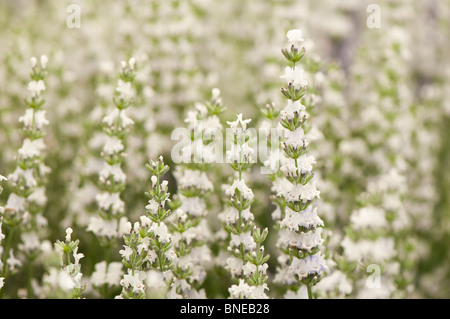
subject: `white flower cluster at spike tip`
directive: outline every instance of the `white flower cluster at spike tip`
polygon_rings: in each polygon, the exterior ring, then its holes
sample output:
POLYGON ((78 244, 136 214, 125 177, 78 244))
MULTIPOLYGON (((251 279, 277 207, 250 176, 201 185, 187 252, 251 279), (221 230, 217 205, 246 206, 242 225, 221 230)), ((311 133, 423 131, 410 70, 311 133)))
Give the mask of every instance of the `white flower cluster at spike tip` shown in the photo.
POLYGON ((310 116, 306 107, 302 103, 302 99, 305 94, 307 82, 304 78, 304 70, 300 67, 299 62, 303 57, 305 49, 298 46, 304 41, 302 32, 297 29, 287 31, 287 37, 292 47, 282 50, 283 54, 291 65, 286 67, 283 77, 286 81, 287 87, 281 90, 287 101, 287 105, 280 113, 281 146, 283 150, 283 156, 280 160, 281 165, 279 171, 284 177, 275 174, 272 191, 283 201, 276 201, 278 207, 272 215, 279 222, 280 228, 277 245, 286 255, 280 255, 278 259, 279 265, 275 281, 291 286, 287 288, 296 291, 301 287, 293 283, 297 282, 306 285, 309 298, 312 298, 311 288, 317 283, 328 269, 320 248, 323 242, 322 233, 323 222, 317 214, 317 207, 313 208, 311 206, 314 200, 320 197, 313 175, 313 166, 316 162, 314 156, 306 153, 309 145, 308 134, 304 134, 310 116))
POLYGON ((233 131, 234 134, 238 134, 241 132, 246 131, 247 127, 247 124, 251 122, 251 119, 242 120, 242 114, 238 114, 237 117, 238 118, 234 121, 227 121, 227 123, 233 131))
POLYGON ((72 240, 72 236, 73 230, 69 226, 66 230, 66 234, 65 241, 61 241, 57 240, 54 246, 57 253, 60 255, 61 265, 60 269, 51 268, 48 273, 44 276, 43 281, 48 290, 47 295, 56 298, 82 298, 82 294, 86 288, 86 283, 82 283, 82 276, 80 260, 84 257, 84 254, 78 252, 79 240, 72 240))
POLYGON ((298 29, 292 29, 287 32, 286 36, 289 42, 296 47, 300 47, 300 43, 304 42, 303 35, 302 31, 298 29))

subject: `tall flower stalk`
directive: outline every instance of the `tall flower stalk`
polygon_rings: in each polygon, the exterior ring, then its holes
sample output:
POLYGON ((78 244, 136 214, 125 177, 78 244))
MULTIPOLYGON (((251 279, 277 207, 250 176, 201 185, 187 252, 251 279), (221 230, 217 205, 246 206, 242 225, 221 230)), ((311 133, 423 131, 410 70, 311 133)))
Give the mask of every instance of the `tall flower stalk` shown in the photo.
POLYGON ((74 299, 78 299, 82 298, 82 295, 86 288, 86 283, 82 283, 82 276, 80 260, 84 257, 84 254, 78 252, 80 240, 72 240, 72 235, 73 231, 70 227, 66 229, 66 234, 65 241, 57 240, 54 246, 60 257, 60 270, 51 269, 49 274, 44 279, 52 289, 50 296, 54 295, 59 292, 54 290, 59 287, 64 297, 68 297, 74 299))
POLYGON ((170 168, 165 164, 162 156, 160 156, 157 162, 151 161, 146 166, 152 175, 151 179, 152 185, 146 195, 150 198, 146 207, 148 217, 153 223, 153 234, 150 246, 153 250, 155 258, 151 263, 151 268, 164 272, 171 269, 173 260, 176 256, 172 248, 171 235, 165 221, 172 213, 167 204, 170 199, 170 194, 168 191, 168 180, 162 180, 164 174, 168 172, 170 168))
MULTIPOLYGON (((3 216, 4 211, 4 207, 0 206, 0 246, 5 236, 2 232, 3 216)), ((3 288, 4 284, 4 279, 6 279, 2 276, 1 278, 0 276, 0 290, 3 288)), ((4 180, 7 180, 7 178, 1 175, 0 176, 0 182, 4 180)), ((3 268, 3 263, 2 265, 3 259, 0 259, 0 267, 3 268)), ((3 191, 3 189, 0 184, 0 195, 3 191)), ((1 254, 0 256, 1 258, 1 254)))
MULTIPOLYGON (((422 135, 422 119, 416 113, 410 72, 406 66, 409 58, 410 41, 398 21, 386 19, 388 23, 394 23, 388 33, 380 33, 378 38, 371 36, 365 39, 368 45, 377 43, 385 49, 381 52, 365 48, 361 50, 364 66, 354 65, 354 82, 375 66, 379 76, 357 83, 374 89, 371 95, 363 94, 359 97, 357 89, 353 94, 359 99, 352 100, 352 105, 359 106, 354 115, 359 116, 359 121, 354 121, 353 130, 362 140, 362 145, 367 151, 362 153, 361 146, 353 148, 364 156, 360 165, 360 176, 364 176, 365 190, 358 198, 359 207, 353 210, 342 246, 348 261, 358 262, 358 266, 367 266, 348 269, 348 276, 353 279, 356 296, 364 298, 371 297, 383 298, 396 297, 404 297, 413 292, 414 275, 411 271, 415 256, 414 247, 417 235, 411 236, 413 215, 419 206, 411 203, 417 200, 414 190, 415 180, 421 180, 419 176, 422 172, 413 169, 416 162, 422 160, 422 155, 413 148, 414 137, 422 135), (372 289, 371 285, 363 285, 367 279, 366 267, 372 264, 378 266, 383 279, 379 289, 372 289), (353 221, 365 220, 366 228, 353 221), (368 151, 372 156, 365 158, 368 151), (375 210, 379 213, 366 213, 375 210)), ((354 174, 356 166, 352 166, 350 171, 354 174)), ((426 188, 424 183, 419 186, 426 188)))
POLYGON ((21 242, 17 247, 25 257, 25 263, 27 267, 28 281, 27 294, 29 298, 33 297, 32 279, 33 275, 33 263, 40 253, 40 238, 47 223, 46 219, 43 215, 43 210, 47 202, 45 191, 45 178, 50 170, 44 163, 44 151, 46 147, 44 140, 44 127, 49 124, 45 116, 46 111, 42 109, 45 102, 40 93, 47 89, 44 81, 47 74, 46 64, 49 60, 44 54, 39 61, 34 57, 31 58, 31 69, 30 76, 31 80, 28 84, 29 97, 25 99, 28 108, 23 116, 18 119, 23 125, 22 132, 24 136, 22 147, 18 150, 16 170, 7 177, 13 187, 3 212, 3 222, 8 226, 7 243, 2 256, 2 266, 0 277, 8 277, 13 274, 21 262, 13 257, 13 245, 15 234, 20 233, 21 242))
POLYGON ((165 164, 162 155, 156 162, 152 160, 146 166, 152 175, 151 180, 151 186, 149 190, 146 194, 150 199, 146 207, 147 215, 140 216, 141 223, 137 222, 131 228, 131 223, 128 223, 128 228, 124 236, 124 249, 120 251, 124 264, 127 269, 127 273, 123 277, 121 282, 122 288, 122 292, 118 298, 135 299, 150 297, 164 298, 163 297, 171 296, 167 294, 173 283, 173 266, 177 256, 174 250, 172 240, 173 236, 170 232, 167 224, 167 220, 172 214, 168 204, 170 194, 168 191, 168 180, 162 180, 164 174, 169 171, 169 166, 165 164))
POLYGON ((395 239, 389 227, 395 215, 380 202, 381 198, 389 197, 397 191, 397 187, 404 188, 405 184, 404 178, 392 169, 390 174, 373 182, 368 185, 368 190, 359 197, 361 207, 353 211, 350 217, 350 222, 346 230, 346 234, 341 243, 345 260, 339 261, 348 271, 348 276, 353 284, 353 293, 356 298, 391 298, 395 288, 395 279, 399 274, 400 266, 395 260, 398 254, 395 243, 395 239), (395 187, 386 186, 392 183, 395 187))
POLYGON ((252 137, 247 127, 250 119, 244 120, 239 113, 236 121, 228 122, 231 134, 231 149, 226 152, 227 161, 235 173, 235 177, 231 185, 226 188, 225 193, 229 196, 227 209, 221 214, 221 218, 224 222, 225 228, 230 236, 228 250, 232 255, 226 261, 226 268, 228 268, 235 283, 229 288, 230 298, 238 298, 257 299, 268 298, 266 291, 268 287, 266 282, 268 278, 267 273, 269 255, 265 251, 263 243, 268 236, 268 229, 261 230, 254 222, 254 214, 250 211, 254 198, 253 191, 245 184, 244 173, 251 168, 254 162, 254 149, 250 146, 252 137))
MULTIPOLYGON (((126 175, 122 169, 125 155, 126 157, 125 149, 127 133, 129 129, 135 122, 127 116, 126 111, 133 101, 134 95, 133 83, 135 78, 135 59, 131 58, 128 62, 122 61, 118 83, 113 98, 114 107, 110 113, 103 118, 102 122, 105 124, 104 131, 106 135, 106 141, 101 154, 104 161, 104 167, 99 173, 99 184, 102 192, 95 197, 98 205, 98 216, 92 217, 87 229, 96 235, 105 251, 105 267, 107 272, 111 261, 111 253, 116 246, 123 233, 126 222, 125 211, 125 204, 121 197, 121 192, 125 189, 126 183, 126 175)), ((100 290, 104 295, 108 293, 108 284, 104 283, 100 290)))
POLYGON ((222 102, 219 89, 213 88, 211 100, 206 103, 195 103, 195 110, 189 112, 185 121, 188 125, 187 139, 190 142, 181 149, 183 163, 176 168, 175 175, 178 185, 178 192, 176 216, 172 223, 174 247, 179 257, 173 271, 176 280, 173 288, 175 293, 185 298, 206 297, 204 290, 198 290, 206 276, 206 267, 212 257, 209 246, 211 235, 207 219, 208 211, 208 198, 214 187, 207 173, 216 158, 217 152, 215 141, 222 133, 222 126, 219 116, 225 109, 222 102))
POLYGON ((309 127, 310 110, 302 103, 306 90, 307 84, 304 78, 304 71, 299 65, 306 51, 304 47, 299 47, 304 40, 301 31, 296 28, 287 32, 287 37, 291 47, 281 51, 289 63, 282 78, 286 79, 287 87, 280 89, 287 101, 287 106, 280 112, 281 136, 281 147, 284 153, 280 160, 280 170, 285 177, 278 180, 276 186, 278 199, 277 200, 281 208, 279 213, 280 221, 279 238, 277 244, 283 253, 277 258, 280 264, 276 278, 279 282, 290 285, 290 289, 298 292, 299 286, 295 282, 306 286, 308 297, 313 299, 312 287, 320 280, 327 268, 324 257, 320 250, 320 246, 323 242, 322 233, 323 222, 317 214, 317 207, 313 207, 312 203, 320 194, 316 187, 313 172, 314 156, 308 154, 309 142, 306 133, 309 127))

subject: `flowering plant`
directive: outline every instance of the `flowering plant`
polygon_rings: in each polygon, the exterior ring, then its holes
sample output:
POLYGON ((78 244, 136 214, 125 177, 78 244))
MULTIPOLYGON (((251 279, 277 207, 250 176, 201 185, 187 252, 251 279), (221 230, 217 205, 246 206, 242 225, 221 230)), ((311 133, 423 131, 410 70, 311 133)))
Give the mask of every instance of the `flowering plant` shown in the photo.
POLYGON ((450 296, 448 251, 450 198, 449 141, 450 113, 448 35, 449 1, 414 1, 408 8, 386 0, 368 6, 362 1, 345 1, 331 5, 329 0, 308 2, 276 1, 149 0, 138 6, 136 1, 86 1, 79 5, 45 0, 37 2, 0 2, 0 146, 0 298, 178 299, 359 298, 441 298, 450 296), (63 12, 68 13, 66 24, 60 22, 63 12))

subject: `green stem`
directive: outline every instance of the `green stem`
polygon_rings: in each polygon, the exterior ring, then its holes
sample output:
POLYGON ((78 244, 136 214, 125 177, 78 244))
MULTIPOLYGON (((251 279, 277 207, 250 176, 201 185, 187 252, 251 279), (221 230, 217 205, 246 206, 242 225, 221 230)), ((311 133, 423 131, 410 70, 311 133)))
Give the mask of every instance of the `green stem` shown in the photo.
POLYGON ((164 262, 163 257, 165 257, 163 251, 160 249, 158 253, 159 265, 160 271, 163 272, 164 266, 164 262))
POLYGON ((311 284, 307 284, 308 299, 313 299, 312 290, 312 286, 311 284))
POLYGON ((7 267, 7 261, 9 256, 9 252, 11 248, 12 242, 12 240, 14 236, 14 231, 15 227, 13 226, 10 231, 5 249, 3 256, 3 261, 2 277, 6 277, 7 267))
MULTIPOLYGON (((111 242, 110 244, 109 240, 105 246, 105 256, 106 268, 106 272, 107 274, 108 270, 110 262, 110 258, 111 242)), ((103 293, 104 297, 107 297, 108 295, 108 285, 106 282, 103 286, 103 293)), ((70 258, 69 261, 70 263, 70 258)))
MULTIPOLYGON (((9 233, 7 243, 3 254, 3 258, 2 263, 3 261, 3 267, 1 275, 1 277, 5 277, 6 279, 7 266, 7 262, 9 255, 9 251, 11 247, 12 243, 12 239, 14 234, 14 230, 15 228, 16 227, 12 226, 9 233)), ((5 288, 3 287, 4 288, 0 289, 0 299, 2 299, 5 288)))
POLYGON ((298 159, 296 159, 298 158, 294 159, 295 161, 295 163, 297 178, 301 177, 300 176, 300 171, 298 165, 298 159))
POLYGON ((105 248, 105 260, 108 267, 110 262, 111 249, 111 245, 109 242, 105 248))
POLYGON ((70 252, 66 252, 67 263, 67 267, 70 265, 71 261, 70 256, 70 252))
POLYGON ((32 260, 29 261, 28 270, 28 283, 27 287, 28 287, 27 291, 27 295, 28 299, 30 299, 34 298, 34 293, 32 284, 33 274, 33 267, 32 260))

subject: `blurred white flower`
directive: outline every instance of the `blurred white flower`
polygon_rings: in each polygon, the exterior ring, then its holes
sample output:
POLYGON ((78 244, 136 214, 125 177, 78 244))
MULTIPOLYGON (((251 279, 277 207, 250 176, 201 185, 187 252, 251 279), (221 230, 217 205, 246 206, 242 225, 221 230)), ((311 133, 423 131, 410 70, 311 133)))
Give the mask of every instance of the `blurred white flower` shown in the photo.
POLYGON ((45 69, 48 62, 48 57, 45 55, 41 55, 40 59, 40 63, 42 68, 45 69))
POLYGON ((38 97, 36 96, 40 95, 40 92, 45 90, 46 88, 45 84, 42 79, 38 81, 33 81, 29 82, 28 87, 28 89, 31 93, 33 97, 38 97))
POLYGON ((303 87, 307 86, 307 82, 305 78, 304 77, 304 70, 300 68, 296 67, 295 68, 287 67, 285 69, 284 75, 281 76, 281 78, 285 79, 286 83, 286 84, 290 84, 297 88, 303 87))
POLYGON ((117 154, 123 150, 124 150, 124 146, 122 143, 121 139, 115 136, 108 136, 105 144, 103 148, 103 150, 106 154, 110 155, 114 155, 117 154))
POLYGON ((99 208, 105 211, 109 211, 111 210, 112 215, 116 215, 120 214, 124 212, 125 203, 120 199, 120 193, 113 193, 103 192, 105 193, 98 194, 96 197, 97 203, 98 201, 99 208))
POLYGON ((119 92, 119 97, 125 100, 129 100, 133 98, 134 94, 134 90, 131 82, 126 82, 119 79, 118 84, 116 88, 116 91, 119 92))
POLYGON ((126 180, 126 176, 124 172, 122 170, 120 164, 109 165, 109 164, 105 162, 104 164, 104 168, 100 171, 99 175, 99 179, 103 184, 107 180, 112 176, 114 181, 117 183, 124 183, 126 180))
POLYGON ((46 110, 40 110, 36 111, 33 109, 27 109, 24 115, 20 117, 19 118, 19 122, 22 122, 26 128, 30 128, 34 123, 34 128, 38 130, 42 129, 44 125, 48 125, 50 123, 49 122, 45 117, 46 110))
POLYGON ((109 114, 103 118, 102 122, 107 123, 108 126, 113 127, 117 124, 118 119, 120 116, 120 123, 119 127, 123 129, 129 126, 134 124, 133 120, 127 116, 126 111, 127 110, 119 110, 118 108, 114 108, 109 114))
POLYGON ((304 42, 302 31, 298 29, 292 29, 287 32, 286 36, 289 42, 297 46, 300 44, 298 43, 304 42))
POLYGON ((47 147, 44 143, 43 139, 30 140, 29 138, 25 138, 23 142, 22 147, 18 150, 19 156, 20 154, 23 159, 26 159, 40 156, 42 151, 47 147))

